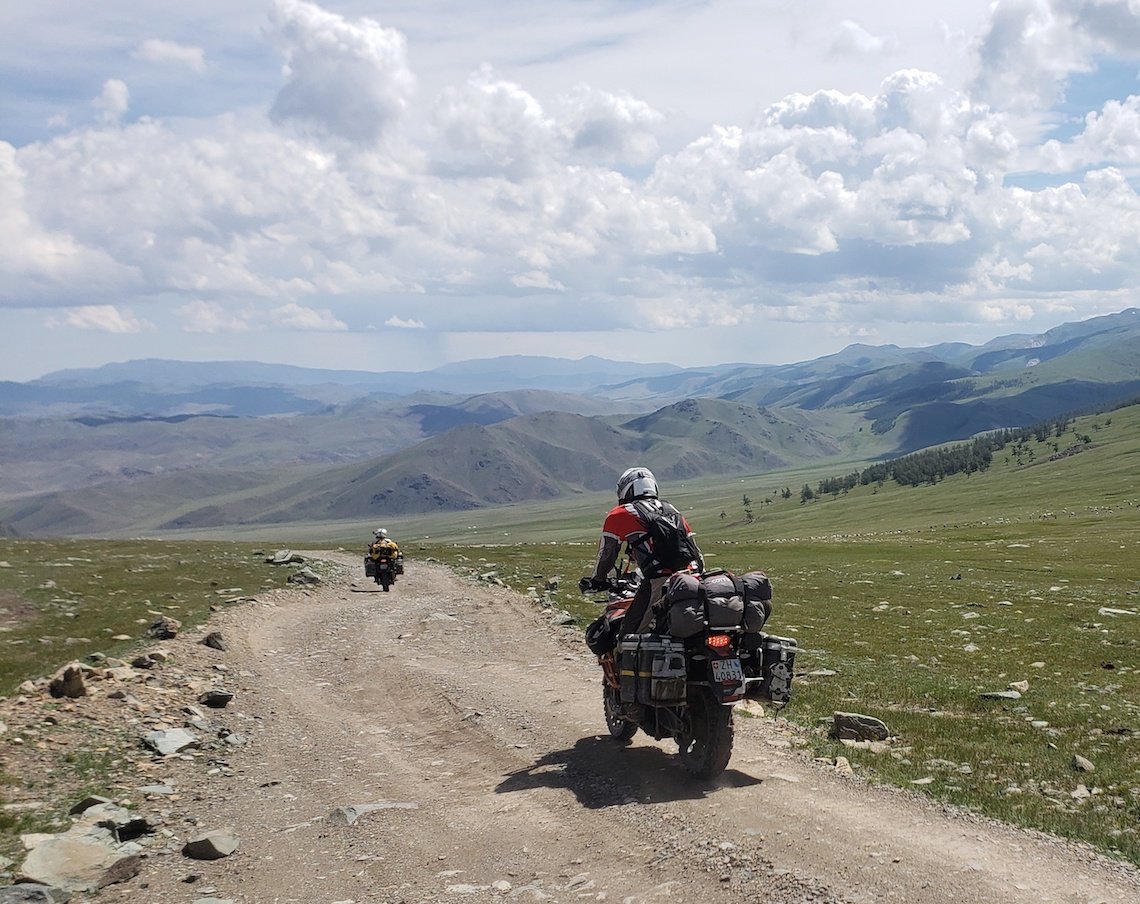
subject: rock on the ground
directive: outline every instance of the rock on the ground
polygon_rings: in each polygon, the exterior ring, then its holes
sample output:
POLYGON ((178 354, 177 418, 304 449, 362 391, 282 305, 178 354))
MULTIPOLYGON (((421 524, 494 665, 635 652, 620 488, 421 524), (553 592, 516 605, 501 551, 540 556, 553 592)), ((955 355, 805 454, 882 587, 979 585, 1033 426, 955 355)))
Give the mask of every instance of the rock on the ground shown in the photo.
POLYGON ((167 640, 176 637, 181 627, 181 622, 168 616, 160 616, 146 629, 146 636, 160 640, 167 640))
POLYGON ((146 744, 163 756, 168 756, 178 753, 187 748, 200 746, 200 740, 194 733, 184 729, 170 729, 172 730, 150 732, 143 738, 146 744))
POLYGON ((200 860, 212 860, 227 857, 237 849, 239 840, 232 829, 218 829, 203 833, 187 841, 182 850, 183 854, 190 858, 200 860))
POLYGON ((71 663, 63 668, 51 681, 49 685, 49 693, 56 698, 75 698, 86 696, 88 692, 83 675, 83 667, 78 663, 71 663))
POLYGON ((876 718, 858 713, 840 712, 835 712, 833 718, 836 737, 840 739, 851 739, 859 741, 886 741, 890 735, 889 730, 885 723, 876 718))
POLYGON ((29 881, 70 891, 94 891, 111 884, 128 880, 139 873, 141 858, 136 846, 121 846, 92 836, 68 833, 46 837, 32 849, 19 868, 18 877, 21 881, 29 881))
POLYGON ((70 893, 62 889, 38 883, 22 883, 18 885, 0 888, 0 904, 66 904, 70 899, 70 893))

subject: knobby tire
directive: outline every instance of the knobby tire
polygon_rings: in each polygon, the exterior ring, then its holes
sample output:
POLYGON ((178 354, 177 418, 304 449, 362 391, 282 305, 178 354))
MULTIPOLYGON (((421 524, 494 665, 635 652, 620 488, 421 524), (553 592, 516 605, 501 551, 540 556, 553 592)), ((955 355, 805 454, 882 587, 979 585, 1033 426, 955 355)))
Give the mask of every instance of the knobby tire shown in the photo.
POLYGON ((680 758, 685 769, 693 778, 710 779, 722 773, 728 765, 732 750, 734 733, 731 707, 723 705, 716 701, 708 687, 690 687, 687 710, 688 730, 678 740, 680 758))
POLYGON ((606 724, 611 738, 621 743, 628 743, 637 732, 638 727, 635 723, 625 719, 621 714, 621 704, 617 690, 603 682, 603 707, 606 724))

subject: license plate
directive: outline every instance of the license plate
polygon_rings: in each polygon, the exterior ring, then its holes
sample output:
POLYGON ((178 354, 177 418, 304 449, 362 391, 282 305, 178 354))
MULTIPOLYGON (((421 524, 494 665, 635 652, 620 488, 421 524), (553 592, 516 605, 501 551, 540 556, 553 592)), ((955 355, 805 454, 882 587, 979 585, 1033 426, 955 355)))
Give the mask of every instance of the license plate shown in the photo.
POLYGON ((715 659, 711 661, 713 680, 719 683, 741 683, 745 680, 740 660, 736 658, 728 659, 715 659))

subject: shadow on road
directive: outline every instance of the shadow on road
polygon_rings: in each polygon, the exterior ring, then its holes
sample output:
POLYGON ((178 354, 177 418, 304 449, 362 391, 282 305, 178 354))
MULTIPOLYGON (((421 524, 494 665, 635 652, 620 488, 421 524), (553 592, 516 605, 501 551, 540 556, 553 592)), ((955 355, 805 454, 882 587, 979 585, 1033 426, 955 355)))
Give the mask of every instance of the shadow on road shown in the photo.
POLYGON ((715 780, 701 781, 687 776, 674 753, 650 745, 624 746, 606 736, 591 735, 578 740, 573 747, 546 753, 529 766, 509 773, 495 789, 498 794, 542 788, 566 789, 572 792, 584 807, 597 809, 631 803, 654 803, 703 798, 718 790, 730 788, 744 788, 760 784, 761 779, 731 768, 715 780))

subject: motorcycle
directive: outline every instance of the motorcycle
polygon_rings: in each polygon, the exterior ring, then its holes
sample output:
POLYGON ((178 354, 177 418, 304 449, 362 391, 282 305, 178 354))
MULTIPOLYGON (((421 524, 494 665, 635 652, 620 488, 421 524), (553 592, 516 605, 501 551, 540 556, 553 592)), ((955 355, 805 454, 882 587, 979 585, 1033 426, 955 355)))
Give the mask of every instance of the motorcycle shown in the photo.
POLYGON ((377 585, 381 585, 384 592, 388 592, 392 584, 396 583, 397 575, 403 573, 402 555, 398 554, 393 556, 385 552, 375 559, 370 555, 364 557, 364 561, 366 577, 371 577, 377 585))
POLYGON ((629 743, 639 729, 655 739, 676 740, 681 765, 693 778, 712 779, 727 769, 734 741, 733 705, 744 699, 764 700, 781 709, 790 699, 796 640, 735 628, 711 628, 683 640, 660 634, 625 635, 614 647, 598 654, 596 650, 607 644, 605 637, 620 636, 620 623, 631 603, 638 584, 637 576, 619 573, 607 583, 604 614, 587 629, 587 643, 596 653, 603 672, 603 711, 609 735, 620 743, 629 743))

